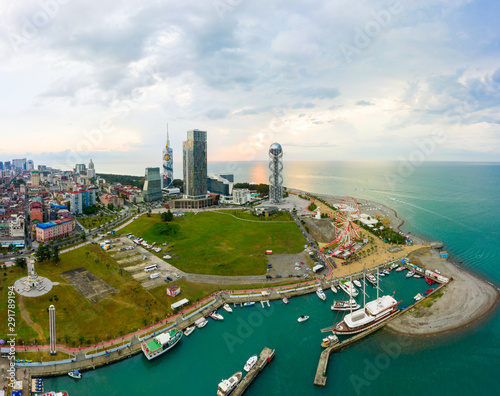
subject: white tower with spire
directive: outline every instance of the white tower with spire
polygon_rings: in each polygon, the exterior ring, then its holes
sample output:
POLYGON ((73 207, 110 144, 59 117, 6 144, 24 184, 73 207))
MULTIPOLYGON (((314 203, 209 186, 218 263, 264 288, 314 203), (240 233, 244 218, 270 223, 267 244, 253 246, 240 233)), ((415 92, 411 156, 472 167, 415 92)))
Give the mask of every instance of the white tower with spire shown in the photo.
POLYGON ((87 178, 90 179, 96 178, 95 177, 96 175, 94 167, 94 164, 91 158, 90 160, 87 171, 87 178))

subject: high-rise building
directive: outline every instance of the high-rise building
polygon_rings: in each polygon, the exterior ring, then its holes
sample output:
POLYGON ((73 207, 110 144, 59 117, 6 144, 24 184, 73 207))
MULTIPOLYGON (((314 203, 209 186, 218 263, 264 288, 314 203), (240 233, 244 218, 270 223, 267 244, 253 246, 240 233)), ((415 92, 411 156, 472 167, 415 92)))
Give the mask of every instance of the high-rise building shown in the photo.
POLYGON ((11 170, 11 162, 9 161, 5 161, 4 164, 4 170, 11 170))
POLYGON ((282 174, 283 166, 282 160, 283 154, 282 146, 278 143, 274 143, 270 146, 269 153, 269 168, 271 172, 269 179, 270 184, 269 187, 269 201, 276 203, 280 203, 283 199, 283 178, 282 174))
POLYGON ((26 167, 25 169, 29 171, 35 170, 34 169, 34 161, 32 160, 28 160, 26 163, 26 167))
POLYGON ((94 164, 91 158, 90 160, 87 171, 87 178, 90 179, 96 178, 95 177, 96 175, 94 167, 94 164))
POLYGON ((0 162, 0 170, 3 170, 4 168, 3 162, 1 160, 0 162))
POLYGON ((75 173, 78 174, 85 174, 86 172, 86 168, 85 164, 76 164, 75 169, 75 173))
POLYGON ((183 144, 183 165, 184 187, 184 194, 187 199, 197 199, 206 198, 207 194, 207 132, 195 129, 187 132, 187 140, 183 144))
POLYGON ((13 159, 12 161, 12 165, 13 169, 21 170, 25 170, 26 168, 26 158, 22 159, 13 159))
POLYGON ((160 168, 156 167, 157 168, 146 168, 145 175, 145 181, 143 189, 144 200, 147 202, 154 201, 162 199, 161 184, 160 172, 160 168))
POLYGON ((210 193, 219 194, 225 197, 229 197, 233 195, 234 175, 232 174, 209 174, 207 180, 207 188, 210 193))
POLYGON ((85 190, 75 191, 71 192, 70 199, 70 212, 76 214, 82 214, 84 209, 89 206, 92 206, 96 204, 96 194, 95 190, 85 190))
POLYGON ((168 126, 167 128, 167 138, 166 145, 162 152, 163 156, 162 159, 163 163, 162 172, 162 188, 173 188, 173 151, 170 145, 169 137, 168 132, 168 126))
POLYGON ((37 171, 32 171, 31 174, 31 187, 34 188, 39 187, 40 177, 40 173, 37 171))

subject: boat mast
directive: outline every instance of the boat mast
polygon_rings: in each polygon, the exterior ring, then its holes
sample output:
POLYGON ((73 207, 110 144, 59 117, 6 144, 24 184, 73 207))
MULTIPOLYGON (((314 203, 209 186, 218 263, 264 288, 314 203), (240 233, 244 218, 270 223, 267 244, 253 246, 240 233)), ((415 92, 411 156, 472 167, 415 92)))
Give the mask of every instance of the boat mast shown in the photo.
POLYGON ((352 297, 352 275, 351 278, 351 282, 349 288, 350 294, 350 298, 349 300, 350 312, 352 316, 352 301, 351 303, 352 297))
POLYGON ((377 266, 377 302, 379 298, 379 269, 377 266))
POLYGON ((363 304, 363 308, 365 307, 366 303, 366 294, 365 290, 366 282, 366 275, 365 271, 363 272, 365 276, 364 275, 363 284, 363 293, 364 297, 363 304))

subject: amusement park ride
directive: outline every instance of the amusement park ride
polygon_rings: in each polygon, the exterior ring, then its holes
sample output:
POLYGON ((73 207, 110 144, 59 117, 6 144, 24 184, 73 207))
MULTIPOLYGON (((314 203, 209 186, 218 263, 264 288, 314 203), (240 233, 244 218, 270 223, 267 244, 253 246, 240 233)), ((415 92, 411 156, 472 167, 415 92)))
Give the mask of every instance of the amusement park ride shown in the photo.
POLYGON ((339 205, 334 224, 335 228, 335 240, 324 246, 319 250, 322 251, 332 245, 337 244, 338 250, 345 251, 349 251, 351 247, 355 242, 355 241, 360 239, 359 233, 360 223, 360 212, 359 205, 356 199, 352 197, 348 197, 339 205))

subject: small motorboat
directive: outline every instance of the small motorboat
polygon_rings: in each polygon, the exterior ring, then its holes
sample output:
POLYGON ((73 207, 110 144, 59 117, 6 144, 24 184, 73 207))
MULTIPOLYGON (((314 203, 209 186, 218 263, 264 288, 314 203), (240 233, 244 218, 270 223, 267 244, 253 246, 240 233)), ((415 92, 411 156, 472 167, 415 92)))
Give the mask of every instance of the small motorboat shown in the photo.
POLYGON ((195 326, 190 326, 185 329, 184 334, 185 336, 189 336, 195 329, 195 326))
POLYGON ((331 289, 333 293, 337 293, 338 292, 337 288, 333 285, 332 284, 331 289))
POLYGON ((422 278, 422 276, 417 274, 413 275, 414 278, 422 278))
POLYGON ((224 320, 224 317, 220 314, 215 311, 214 311, 210 313, 209 312, 208 316, 215 320, 224 320))
POLYGON ((440 275, 441 273, 439 270, 435 269, 434 272, 440 275))
POLYGON ((255 356, 250 357, 244 367, 244 370, 247 372, 249 372, 254 365, 256 364, 258 360, 258 356, 255 355, 255 356))
POLYGON ((328 337, 323 339, 322 342, 321 346, 324 348, 335 344, 339 342, 339 340, 337 336, 335 335, 329 335, 328 337))
POLYGON ((223 309, 226 311, 231 313, 232 312, 233 312, 232 308, 226 303, 223 305, 223 309))
POLYGON ((390 275, 390 274, 389 270, 386 269, 381 272, 386 275, 390 275))
POLYGON ((385 273, 383 272, 379 272, 378 275, 380 277, 385 277, 385 273))
POLYGON ((409 271, 406 275, 407 278, 413 277, 415 275, 415 271, 409 271))
POLYGON ((309 316, 302 315, 302 317, 301 315, 298 319, 298 322, 303 322, 308 320, 309 318, 309 316))
POLYGON ((81 379, 82 377, 81 373, 77 370, 72 371, 68 372, 68 375, 73 378, 76 379, 81 379))
POLYGON ((288 304, 289 302, 289 301, 287 297, 283 297, 282 300, 284 303, 284 304, 288 304))
POLYGON ((363 287, 362 286, 361 282, 358 280, 354 280, 353 282, 355 286, 357 286, 359 288, 363 287))
POLYGON ((399 267, 400 266, 396 263, 395 263, 393 264, 392 264, 390 268, 391 270, 394 269, 398 269, 399 267))
POLYGON ((331 310, 346 311, 351 309, 355 310, 360 308, 360 305, 356 303, 355 299, 351 299, 347 301, 334 301, 333 305, 331 306, 331 310))
POLYGON ((432 288, 428 288, 430 289, 427 289, 425 293, 426 295, 432 292, 433 291, 435 290, 432 288))
POLYGON ((422 296, 419 292, 415 297, 414 295, 414 299, 417 301, 418 301, 424 298, 424 296, 422 296))
POLYGON ((437 283, 435 281, 429 278, 425 277, 425 281, 430 285, 435 284, 433 283, 437 283))
POLYGON ((246 307, 251 306, 255 304, 255 302, 246 302, 242 305, 246 307))
POLYGON ((326 301, 326 296, 322 289, 319 286, 316 292, 316 293, 320 299, 324 301, 325 299, 326 301))
POLYGON ((403 266, 401 266, 397 268, 396 271, 396 272, 400 272, 405 270, 406 268, 403 266))

